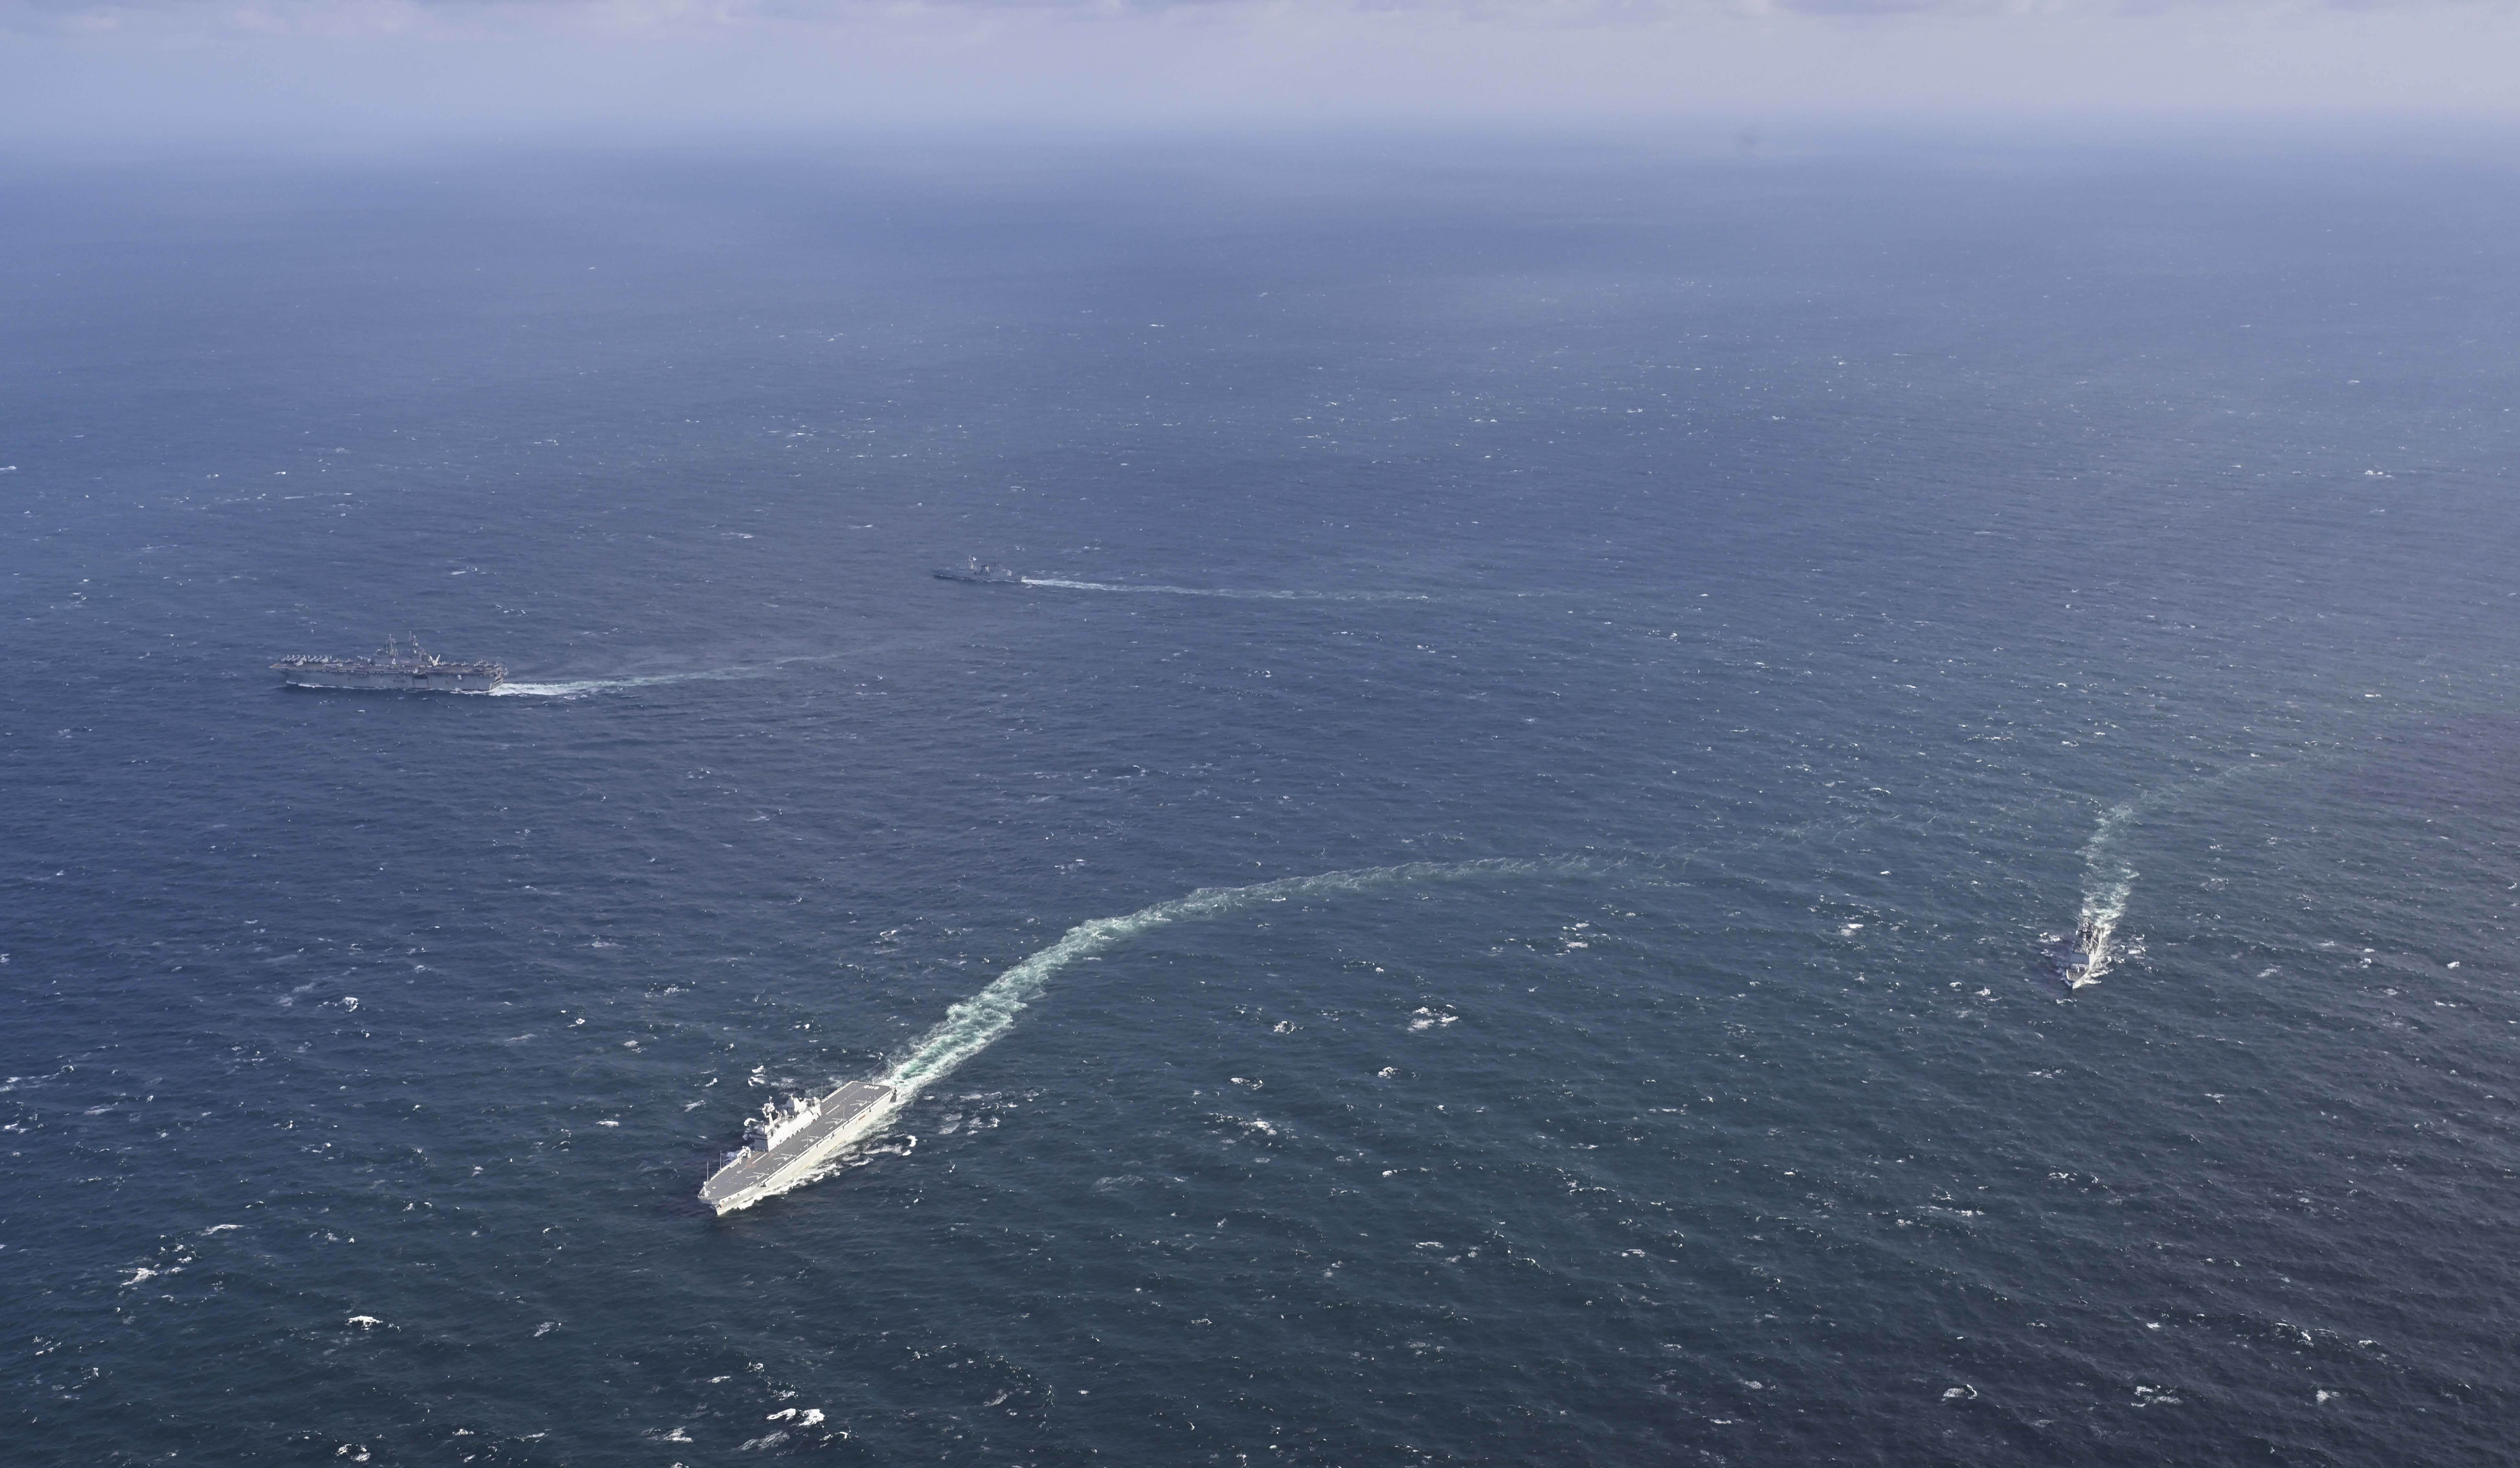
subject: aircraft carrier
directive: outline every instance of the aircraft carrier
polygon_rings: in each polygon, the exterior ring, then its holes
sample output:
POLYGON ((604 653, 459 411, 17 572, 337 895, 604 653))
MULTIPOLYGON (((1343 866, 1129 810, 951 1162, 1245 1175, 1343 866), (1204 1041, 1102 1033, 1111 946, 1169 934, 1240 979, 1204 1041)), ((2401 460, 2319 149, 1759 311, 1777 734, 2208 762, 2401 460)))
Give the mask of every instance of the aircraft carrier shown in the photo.
POLYGON ((766 1105, 757 1123, 757 1145, 748 1145, 734 1154, 702 1186, 698 1197, 720 1215, 735 1212, 800 1182, 848 1144, 861 1139, 891 1114, 894 1089, 878 1081, 847 1081, 819 1099, 801 1099, 784 1108, 775 1103, 766 1105))
POLYGON ((389 638, 385 649, 363 659, 292 654, 271 664, 289 686, 326 689, 487 691, 506 682, 508 670, 498 662, 449 660, 427 652, 416 639, 389 638))

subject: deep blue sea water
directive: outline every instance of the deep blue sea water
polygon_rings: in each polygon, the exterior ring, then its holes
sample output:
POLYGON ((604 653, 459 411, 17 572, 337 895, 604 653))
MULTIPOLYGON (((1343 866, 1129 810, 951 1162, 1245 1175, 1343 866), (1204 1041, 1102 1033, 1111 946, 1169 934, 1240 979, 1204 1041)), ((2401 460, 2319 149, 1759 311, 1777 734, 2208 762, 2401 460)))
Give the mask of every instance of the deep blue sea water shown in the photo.
POLYGON ((1627 142, 1429 139, 1049 147, 909 141, 12 167, 0 180, 0 601, 10 671, 0 697, 0 1335, 12 1462, 735 1464, 802 1453, 866 1464, 2504 1463, 2519 1428, 2514 904, 2520 904, 2520 702, 2515 704, 2520 178, 2482 148, 1825 146, 1736 159, 1627 142), (692 1196, 765 1099, 888 1072, 923 1088, 837 1175, 720 1221, 692 1196), (511 696, 284 692, 274 655, 368 649, 394 631, 515 669, 511 696), (2101 983, 2066 994, 2047 946, 2087 918, 2113 928, 2101 983), (974 555, 1023 571, 1019 588, 931 578, 974 555))

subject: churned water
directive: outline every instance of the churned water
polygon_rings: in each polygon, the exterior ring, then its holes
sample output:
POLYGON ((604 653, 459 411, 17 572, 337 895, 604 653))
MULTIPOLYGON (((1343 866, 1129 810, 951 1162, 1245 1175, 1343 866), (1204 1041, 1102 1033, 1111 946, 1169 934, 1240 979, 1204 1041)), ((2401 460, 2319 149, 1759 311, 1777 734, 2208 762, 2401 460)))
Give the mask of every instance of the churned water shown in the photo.
POLYGON ((2512 174, 2440 151, 1939 149, 1709 159, 1636 145, 1419 142, 1007 151, 931 144, 13 171, 6 267, 0 972, 0 1282, 10 1453, 19 1462, 731 1464, 797 1453, 877 1464, 2498 1463, 2516 1432, 2513 909, 2520 902, 2512 174), (828 1177, 721 1221, 693 1194, 763 1101, 868 1075, 901 1086, 882 1137, 828 1177), (267 662, 408 633, 515 670, 503 696, 284 692, 267 662), (2066 993, 2052 948, 2089 922, 2099 983, 2066 993), (933 579, 971 556, 1016 568, 1017 586, 933 579))

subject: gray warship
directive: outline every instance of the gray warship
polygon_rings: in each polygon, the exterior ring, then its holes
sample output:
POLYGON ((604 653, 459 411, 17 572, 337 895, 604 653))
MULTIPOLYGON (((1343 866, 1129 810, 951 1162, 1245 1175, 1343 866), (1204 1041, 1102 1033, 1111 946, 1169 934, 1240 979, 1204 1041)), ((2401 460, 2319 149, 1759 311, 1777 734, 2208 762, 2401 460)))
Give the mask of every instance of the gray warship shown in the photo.
POLYGON ((2050 950, 2051 972, 2070 991, 2100 983, 2093 970, 2102 966, 2108 956, 2108 935, 2093 918, 2084 917, 2073 936, 2056 944, 2050 950))
POLYGON ((281 658, 270 666, 292 687, 330 689, 485 691, 498 688, 509 676, 505 666, 494 662, 450 660, 427 652, 416 639, 389 638, 384 649, 364 659, 298 654, 281 658))
POLYGON ((720 1215, 735 1212, 800 1182, 848 1144, 861 1139, 891 1115, 896 1092, 892 1087, 876 1081, 851 1081, 817 1098, 801 1098, 784 1107, 770 1102, 752 1125, 756 1139, 732 1155, 703 1184, 698 1197, 720 1215))
POLYGON ((1021 584, 1021 576, 1011 568, 983 561, 972 556, 965 567, 939 567, 931 573, 938 579, 984 584, 1007 585, 1021 584))

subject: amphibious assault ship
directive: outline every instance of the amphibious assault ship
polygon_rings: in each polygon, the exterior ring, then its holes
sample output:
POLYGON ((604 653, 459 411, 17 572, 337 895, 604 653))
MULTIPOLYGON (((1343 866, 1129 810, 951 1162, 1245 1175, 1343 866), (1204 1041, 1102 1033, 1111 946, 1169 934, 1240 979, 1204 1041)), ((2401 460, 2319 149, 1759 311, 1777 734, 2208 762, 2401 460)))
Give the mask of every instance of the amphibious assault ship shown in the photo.
POLYGON ((496 662, 448 660, 427 652, 416 639, 389 638, 384 649, 364 659, 293 654, 271 664, 289 686, 332 689, 487 691, 507 681, 508 669, 496 662))
POLYGON ((875 1080, 846 1082, 820 1098, 800 1098, 788 1106, 768 1103, 754 1125, 757 1140, 735 1153, 703 1184, 698 1197, 720 1215, 735 1212, 800 1182, 849 1143, 863 1138, 890 1114, 895 1089, 875 1080))
POLYGON ((1022 577, 1011 568, 981 561, 973 556, 964 568, 948 567, 935 569, 932 574, 939 579, 987 584, 1020 584, 1022 577))

